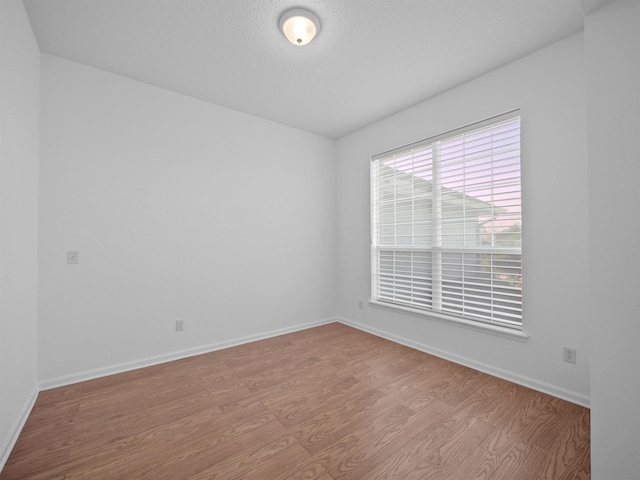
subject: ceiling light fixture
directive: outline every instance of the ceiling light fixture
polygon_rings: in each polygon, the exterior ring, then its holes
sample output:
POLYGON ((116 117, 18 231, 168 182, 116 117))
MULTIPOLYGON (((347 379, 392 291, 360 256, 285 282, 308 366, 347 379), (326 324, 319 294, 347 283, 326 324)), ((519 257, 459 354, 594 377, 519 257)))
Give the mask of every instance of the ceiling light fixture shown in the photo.
POLYGON ((314 14, 307 10, 299 8, 294 8, 283 13, 280 19, 279 26, 283 33, 289 41, 295 45, 301 46, 307 44, 316 36, 320 29, 320 23, 318 19, 314 14))

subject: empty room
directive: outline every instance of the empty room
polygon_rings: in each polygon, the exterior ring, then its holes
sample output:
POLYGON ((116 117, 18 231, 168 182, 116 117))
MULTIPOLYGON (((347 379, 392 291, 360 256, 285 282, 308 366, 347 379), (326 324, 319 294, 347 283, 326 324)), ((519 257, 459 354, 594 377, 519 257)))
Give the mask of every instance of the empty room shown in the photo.
POLYGON ((640 478, 640 419, 635 404, 640 395, 640 342, 637 186, 640 176, 640 1, 634 0, 71 0, 0 0, 0 479, 271 479, 632 480, 640 478))

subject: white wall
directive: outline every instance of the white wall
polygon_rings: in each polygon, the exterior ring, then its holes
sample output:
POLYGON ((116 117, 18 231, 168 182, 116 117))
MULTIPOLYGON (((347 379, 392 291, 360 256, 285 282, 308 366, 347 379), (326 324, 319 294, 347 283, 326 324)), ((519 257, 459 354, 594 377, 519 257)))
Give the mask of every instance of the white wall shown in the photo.
POLYGON ((37 244, 38 154, 39 117, 38 110, 39 86, 39 51, 22 3, 18 0, 3 0, 0 4, 0 470, 4 463, 37 393, 37 244))
POLYGON ((534 387, 582 404, 589 404, 588 233, 585 87, 583 57, 583 36, 579 34, 521 59, 344 138, 338 142, 339 265, 338 314, 347 321, 457 361, 534 387), (488 334, 423 317, 400 313, 367 304, 363 310, 358 310, 358 300, 368 300, 370 294, 369 163, 372 155, 511 110, 521 108, 522 125, 524 325, 531 338, 525 343, 488 334), (571 365, 562 361, 562 346, 577 348, 577 365, 571 365))
POLYGON ((591 385, 592 411, 592 470, 594 480, 625 480, 638 478, 640 470, 640 417, 637 404, 640 397, 640 300, 638 275, 640 271, 638 208, 638 186, 640 179, 640 33, 640 2, 624 0, 604 7, 586 18, 585 31, 588 76, 590 241, 592 352, 591 385))
POLYGON ((336 237, 335 194, 335 141, 220 107, 48 55, 42 55, 40 209, 40 348, 39 375, 45 387, 200 351, 332 318, 335 312, 336 237), (79 250, 79 265, 66 265, 67 250, 79 250), (185 320, 185 332, 174 331, 177 319, 185 320))

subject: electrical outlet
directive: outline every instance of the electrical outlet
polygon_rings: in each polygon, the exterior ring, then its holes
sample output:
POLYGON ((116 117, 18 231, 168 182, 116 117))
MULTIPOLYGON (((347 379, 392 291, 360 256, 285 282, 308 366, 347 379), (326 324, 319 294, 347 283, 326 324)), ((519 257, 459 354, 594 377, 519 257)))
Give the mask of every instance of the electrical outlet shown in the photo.
POLYGON ((364 308, 364 302, 361 300, 359 300, 358 303, 358 308, 361 310, 365 309, 364 308))
POLYGON ((564 361, 569 363, 576 364, 576 350, 571 348, 565 347, 563 347, 563 359, 564 361))
POLYGON ((184 329, 184 320, 176 320, 176 322, 175 327, 176 331, 183 331, 184 329))

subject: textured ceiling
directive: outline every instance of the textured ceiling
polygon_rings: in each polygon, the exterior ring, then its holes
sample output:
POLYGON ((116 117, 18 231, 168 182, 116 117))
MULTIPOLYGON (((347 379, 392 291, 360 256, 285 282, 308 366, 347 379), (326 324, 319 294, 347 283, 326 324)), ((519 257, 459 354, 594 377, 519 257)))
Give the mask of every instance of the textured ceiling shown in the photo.
POLYGON ((583 29, 582 0, 119 0, 24 0, 41 51, 95 67, 234 109, 336 139, 583 29), (278 30, 278 18, 288 8, 301 6, 311 9, 321 20, 321 33, 306 47, 292 46, 278 30))

